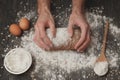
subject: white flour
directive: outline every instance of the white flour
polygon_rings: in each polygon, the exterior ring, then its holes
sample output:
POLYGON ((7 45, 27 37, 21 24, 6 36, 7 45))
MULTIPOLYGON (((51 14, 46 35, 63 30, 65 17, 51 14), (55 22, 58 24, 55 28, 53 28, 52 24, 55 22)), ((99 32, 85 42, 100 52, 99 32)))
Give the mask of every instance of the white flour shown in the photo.
POLYGON ((102 76, 106 74, 108 71, 108 62, 106 61, 102 62, 97 62, 94 67, 94 71, 98 76, 102 76))
POLYGON ((16 74, 16 73, 20 73, 26 71, 31 64, 31 59, 30 61, 31 57, 28 52, 27 53, 24 49, 20 48, 14 48, 16 49, 12 49, 6 56, 4 62, 4 64, 8 70, 16 74))

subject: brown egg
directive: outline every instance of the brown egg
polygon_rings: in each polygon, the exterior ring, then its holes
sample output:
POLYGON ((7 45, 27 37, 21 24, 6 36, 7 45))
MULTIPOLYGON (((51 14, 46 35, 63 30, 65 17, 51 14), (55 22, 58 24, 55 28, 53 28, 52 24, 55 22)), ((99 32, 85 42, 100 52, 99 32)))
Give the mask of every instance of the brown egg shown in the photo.
POLYGON ((29 25, 30 23, 28 19, 26 18, 21 18, 19 22, 19 25, 22 30, 28 30, 30 26, 29 25))
POLYGON ((10 33, 16 36, 20 36, 22 32, 20 28, 17 24, 11 24, 9 28, 10 33))

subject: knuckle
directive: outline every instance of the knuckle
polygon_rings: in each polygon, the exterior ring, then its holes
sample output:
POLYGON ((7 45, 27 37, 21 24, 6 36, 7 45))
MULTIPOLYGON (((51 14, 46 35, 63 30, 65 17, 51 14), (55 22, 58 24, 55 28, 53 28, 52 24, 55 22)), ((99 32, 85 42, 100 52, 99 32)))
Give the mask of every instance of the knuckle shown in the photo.
POLYGON ((42 34, 40 37, 42 39, 44 39, 46 36, 42 34))
POLYGON ((33 41, 36 42, 36 38, 33 38, 33 41))
POLYGON ((41 44, 37 44, 42 50, 43 48, 41 44))
POLYGON ((41 46, 40 42, 38 46, 41 48, 42 48, 42 44, 41 46))
POLYGON ((54 24, 54 20, 50 19, 52 20, 48 20, 49 25, 50 24, 54 24))
POLYGON ((41 35, 40 38, 40 42, 41 40, 42 39, 45 37, 41 35))
POLYGON ((34 27, 37 27, 37 24, 35 24, 34 27))
POLYGON ((43 22, 39 22, 38 24, 39 26, 43 25, 43 22))
POLYGON ((56 32, 56 30, 53 26, 53 28, 50 28, 51 32, 56 32))
POLYGON ((68 31, 72 31, 73 29, 72 25, 71 27, 70 25, 68 28, 68 31))
POLYGON ((54 29, 54 32, 56 32, 56 29, 54 29))
POLYGON ((50 20, 50 23, 54 25, 54 20, 50 20))
POLYGON ((71 17, 69 20, 69 25, 73 24, 73 19, 71 17))
POLYGON ((43 47, 44 47, 44 42, 41 40, 39 40, 40 45, 43 47))
POLYGON ((36 36, 35 38, 34 36, 33 41, 36 42, 37 40, 36 36))
POLYGON ((56 31, 55 30, 51 30, 52 33, 54 34, 56 31))
POLYGON ((52 25, 50 29, 54 31, 55 29, 54 24, 53 27, 52 25))
POLYGON ((71 31, 70 27, 68 27, 67 30, 70 31, 71 31))
POLYGON ((36 25, 35 23, 34 28, 37 29, 37 24, 36 25))
POLYGON ((53 24, 48 25, 52 28, 51 29, 55 30, 53 29, 55 29, 55 25, 53 24))
POLYGON ((80 42, 83 43, 85 40, 86 39, 84 35, 83 39, 82 37, 80 42))
POLYGON ((84 24, 84 28, 87 28, 85 29, 89 28, 88 24, 84 24))
POLYGON ((87 41, 90 41, 90 38, 87 38, 87 41))

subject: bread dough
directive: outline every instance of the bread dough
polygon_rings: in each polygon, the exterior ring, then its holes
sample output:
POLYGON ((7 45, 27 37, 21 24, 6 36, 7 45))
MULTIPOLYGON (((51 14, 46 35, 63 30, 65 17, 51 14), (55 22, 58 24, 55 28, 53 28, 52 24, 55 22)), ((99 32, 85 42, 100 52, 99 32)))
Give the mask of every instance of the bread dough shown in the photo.
POLYGON ((57 28, 56 35, 56 37, 54 38, 52 38, 50 29, 47 30, 47 34, 50 39, 52 42, 54 46, 51 50, 74 50, 74 47, 76 43, 77 43, 80 38, 80 33, 81 35, 80 31, 81 30, 77 28, 75 29, 74 30, 73 36, 71 38, 70 35, 68 33, 67 28, 57 28))

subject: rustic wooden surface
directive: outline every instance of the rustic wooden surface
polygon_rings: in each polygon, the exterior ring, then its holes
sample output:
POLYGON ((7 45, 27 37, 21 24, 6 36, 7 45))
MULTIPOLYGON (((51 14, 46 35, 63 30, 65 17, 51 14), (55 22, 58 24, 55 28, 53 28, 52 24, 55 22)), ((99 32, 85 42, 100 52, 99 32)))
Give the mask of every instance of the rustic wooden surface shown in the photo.
MULTIPOLYGON (((36 0, 0 0, 0 33, 3 33, 2 35, 0 34, 0 80, 32 80, 31 76, 30 78, 30 73, 34 67, 31 67, 31 69, 25 73, 21 75, 13 75, 7 72, 3 66, 3 61, 4 57, 2 56, 6 53, 4 53, 4 49, 7 47, 9 48, 8 51, 13 48, 14 48, 14 44, 19 44, 20 39, 13 36, 9 37, 11 38, 5 37, 9 34, 8 29, 8 27, 7 26, 15 21, 17 15, 16 13, 21 10, 22 11, 28 12, 32 9, 36 9, 34 10, 38 9, 36 8, 37 4, 36 0), (10 40, 12 39, 16 40, 13 42, 10 40), (20 3, 20 2, 23 2, 22 7, 20 3), (23 8, 24 5, 26 8, 26 10, 24 9, 23 8), (24 3, 28 3, 27 5, 24 3), (4 39, 6 40, 3 40, 4 39)), ((120 1, 118 0, 86 0, 86 5, 85 3, 86 10, 90 11, 90 12, 94 11, 90 8, 99 7, 104 7, 102 15, 104 15, 108 17, 114 18, 114 23, 120 28, 120 10, 120 1)), ((108 75, 103 77, 99 77, 95 75, 90 75, 92 76, 88 79, 83 79, 82 77, 80 78, 80 71, 70 73, 66 78, 66 80, 78 80, 78 78, 81 80, 120 80, 120 68, 116 70, 117 69, 109 69, 111 70, 109 74, 108 75), (112 74, 114 75, 111 75, 112 74)), ((52 1, 56 3, 56 6, 61 6, 63 3, 65 7, 69 7, 67 6, 72 3, 71 2, 70 0, 54 0, 52 1)), ((53 14, 57 14, 54 9, 54 5, 52 5, 52 12, 53 14)), ((91 73, 93 72, 89 70, 86 73, 86 74, 91 73)), ((39 79, 39 78, 36 80, 44 80, 44 78, 39 79)), ((117 51, 117 48, 113 48, 116 49, 117 51)), ((60 9, 63 10, 65 9, 60 9)), ((48 80, 50 80, 49 78, 48 80)), ((57 20, 56 21, 57 23, 57 20)))

